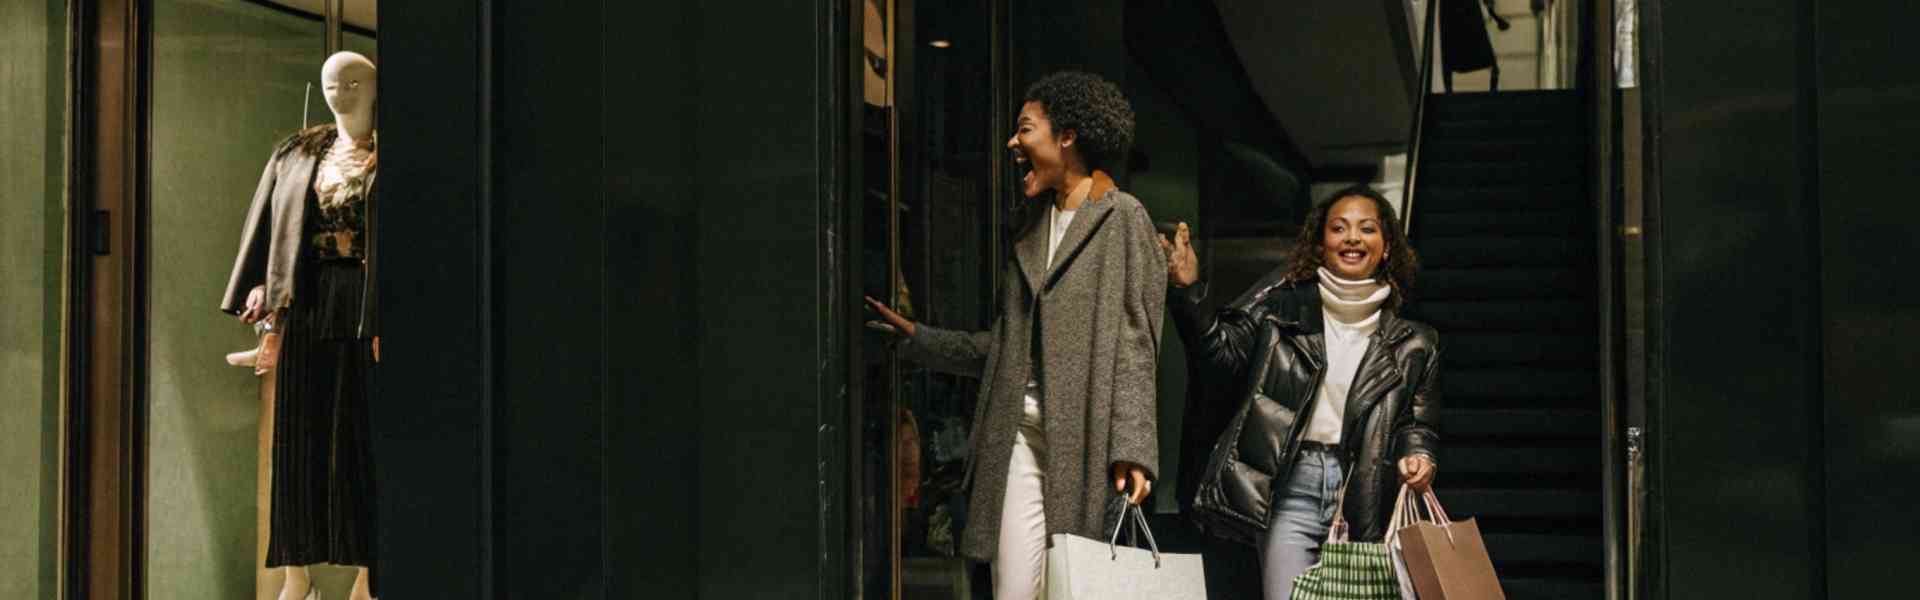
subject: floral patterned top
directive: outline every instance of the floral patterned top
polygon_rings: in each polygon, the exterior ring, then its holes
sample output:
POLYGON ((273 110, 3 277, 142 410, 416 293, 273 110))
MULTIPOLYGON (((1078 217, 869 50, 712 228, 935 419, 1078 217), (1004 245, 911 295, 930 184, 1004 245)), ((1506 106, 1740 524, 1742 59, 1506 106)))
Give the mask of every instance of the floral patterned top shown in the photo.
POLYGON ((364 259, 366 255, 366 215, 369 186, 375 169, 371 150, 355 145, 341 135, 320 163, 314 181, 314 190, 318 199, 317 210, 310 215, 310 251, 313 257, 323 259, 364 259))

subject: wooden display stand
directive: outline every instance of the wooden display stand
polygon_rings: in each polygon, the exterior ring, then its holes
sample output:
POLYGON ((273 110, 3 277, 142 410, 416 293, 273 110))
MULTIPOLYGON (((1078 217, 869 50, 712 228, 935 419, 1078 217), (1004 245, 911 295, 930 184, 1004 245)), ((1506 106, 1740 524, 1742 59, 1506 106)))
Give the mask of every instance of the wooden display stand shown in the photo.
POLYGON ((257 465, 256 524, 256 600, 276 600, 284 579, 284 569, 265 569, 265 563, 270 529, 273 433, 277 370, 270 370, 260 376, 259 396, 261 405, 258 436, 259 449, 257 465))

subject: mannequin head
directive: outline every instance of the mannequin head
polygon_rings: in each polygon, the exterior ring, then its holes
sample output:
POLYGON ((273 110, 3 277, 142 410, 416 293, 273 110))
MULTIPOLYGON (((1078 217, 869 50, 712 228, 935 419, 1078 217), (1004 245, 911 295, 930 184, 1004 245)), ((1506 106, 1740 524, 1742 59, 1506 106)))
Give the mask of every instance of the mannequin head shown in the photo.
POLYGON ((329 108, 334 114, 337 124, 351 136, 357 137, 371 129, 373 108, 377 92, 377 79, 373 63, 364 56, 353 52, 338 52, 330 57, 323 65, 321 79, 324 97, 329 108))

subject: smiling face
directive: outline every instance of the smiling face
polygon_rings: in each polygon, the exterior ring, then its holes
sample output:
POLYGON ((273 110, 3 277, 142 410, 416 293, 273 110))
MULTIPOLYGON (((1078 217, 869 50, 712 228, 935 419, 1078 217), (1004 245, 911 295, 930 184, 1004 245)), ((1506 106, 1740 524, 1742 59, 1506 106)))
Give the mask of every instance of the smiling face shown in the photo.
POLYGON ((1321 231, 1323 265, 1336 276, 1345 279, 1365 279, 1373 277, 1388 249, 1382 220, 1376 202, 1363 196, 1346 196, 1328 208, 1326 219, 1321 231))
POLYGON ((1016 133, 1007 141, 1007 147, 1013 151, 1013 159, 1023 172, 1021 188, 1025 197, 1032 198, 1049 189, 1063 190, 1068 167, 1079 162, 1072 148, 1076 136, 1072 131, 1056 132, 1038 101, 1028 101, 1023 106, 1018 117, 1016 133))

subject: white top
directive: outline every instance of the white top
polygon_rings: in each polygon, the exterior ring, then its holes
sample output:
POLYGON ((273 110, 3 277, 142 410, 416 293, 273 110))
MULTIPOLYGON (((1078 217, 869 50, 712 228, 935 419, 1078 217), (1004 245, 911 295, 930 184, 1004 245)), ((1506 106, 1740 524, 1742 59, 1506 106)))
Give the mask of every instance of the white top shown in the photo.
POLYGON ((1058 210, 1057 205, 1050 205, 1050 227, 1047 260, 1047 267, 1051 268, 1056 251, 1078 210, 1058 210))
POLYGON ((1325 323, 1326 369, 1317 393, 1312 417, 1303 439, 1336 446, 1341 440, 1347 402, 1360 363, 1369 347, 1372 333, 1377 330, 1380 316, 1380 308, 1392 289, 1372 279, 1355 281, 1341 279, 1322 268, 1319 272, 1319 290, 1323 303, 1323 314, 1325 323))

